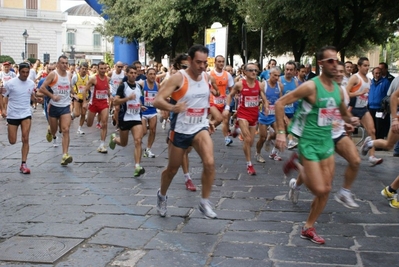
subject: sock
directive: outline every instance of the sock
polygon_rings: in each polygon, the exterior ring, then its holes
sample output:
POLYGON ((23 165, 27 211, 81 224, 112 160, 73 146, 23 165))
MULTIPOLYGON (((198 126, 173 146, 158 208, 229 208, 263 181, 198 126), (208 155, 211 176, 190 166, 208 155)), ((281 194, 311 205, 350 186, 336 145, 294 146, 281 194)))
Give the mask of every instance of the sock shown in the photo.
POLYGON ((225 136, 225 140, 229 140, 229 137, 227 136, 225 136))
POLYGON ((81 126, 79 126, 78 129, 79 132, 81 130, 81 126))
POLYGON ((273 147, 271 154, 277 154, 278 150, 277 151, 276 147, 273 147))
POLYGON ((397 191, 390 186, 388 186, 388 191, 391 193, 395 193, 396 195, 397 191))
POLYGON ((135 164, 135 168, 139 168, 141 166, 139 165, 141 164, 137 163, 135 164))
POLYGON ((204 198, 201 198, 200 202, 203 206, 204 205, 209 203, 209 200, 204 198))
POLYGON ((372 140, 368 142, 367 141, 367 146, 370 148, 374 147, 373 146, 374 141, 372 140))
POLYGON ((248 161, 247 163, 247 167, 252 165, 251 161, 248 161))
POLYGON ((105 141, 101 140, 100 146, 104 146, 104 142, 105 141))
POLYGON ((21 164, 22 166, 22 164, 26 164, 26 161, 22 161, 21 164))
POLYGON ((158 193, 158 197, 163 201, 167 200, 166 199, 166 195, 162 195, 159 190, 158 193))
POLYGON ((346 195, 350 195, 351 193, 352 192, 348 189, 342 187, 340 190, 341 194, 346 195))
POLYGON ((188 180, 191 180, 190 173, 185 173, 184 175, 186 183, 188 180))

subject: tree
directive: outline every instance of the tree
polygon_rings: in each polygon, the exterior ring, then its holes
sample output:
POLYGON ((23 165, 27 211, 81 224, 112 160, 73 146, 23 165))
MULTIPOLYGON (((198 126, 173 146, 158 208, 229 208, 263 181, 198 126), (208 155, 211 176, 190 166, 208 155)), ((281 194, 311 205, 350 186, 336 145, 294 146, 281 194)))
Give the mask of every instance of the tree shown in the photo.
POLYGON ((10 62, 11 64, 15 64, 15 63, 14 59, 10 56, 6 55, 0 55, 0 63, 6 62, 10 62))

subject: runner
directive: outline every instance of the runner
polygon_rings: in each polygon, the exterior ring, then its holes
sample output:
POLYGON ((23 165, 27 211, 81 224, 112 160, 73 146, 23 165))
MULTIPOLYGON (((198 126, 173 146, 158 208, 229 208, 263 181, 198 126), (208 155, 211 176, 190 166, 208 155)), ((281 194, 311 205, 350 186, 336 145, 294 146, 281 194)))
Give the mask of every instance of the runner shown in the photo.
POLYGON ((5 83, 5 91, 0 96, 0 108, 2 117, 7 118, 8 126, 8 140, 11 145, 15 144, 17 140, 17 132, 20 125, 21 125, 22 145, 21 153, 22 155, 22 159, 20 168, 20 172, 24 174, 30 174, 30 170, 26 164, 29 151, 29 136, 31 125, 32 112, 30 104, 31 100, 34 100, 34 96, 35 86, 34 82, 28 79, 30 67, 27 63, 21 63, 19 66, 19 76, 10 80, 5 83), (3 104, 3 97, 8 97, 8 105, 6 110, 3 104))
POLYGON ((123 70, 124 64, 120 61, 118 61, 114 66, 114 70, 108 72, 108 76, 110 79, 111 92, 110 111, 110 115, 112 115, 113 125, 116 126, 118 119, 119 106, 116 106, 114 110, 113 106, 113 102, 114 98, 116 95, 117 90, 122 81, 125 76, 125 72, 123 70))
POLYGON ((119 122, 120 135, 118 138, 114 132, 110 137, 109 147, 113 150, 117 144, 120 146, 125 147, 128 143, 129 130, 131 132, 134 140, 134 152, 135 168, 134 177, 137 177, 145 173, 145 170, 140 164, 142 153, 142 142, 143 130, 141 118, 141 111, 142 107, 140 99, 141 95, 141 88, 136 85, 136 81, 137 71, 135 66, 127 66, 126 71, 128 80, 119 85, 114 101, 114 106, 120 105, 119 122))
POLYGON ((247 164, 247 173, 250 175, 257 175, 251 161, 251 148, 253 144, 257 122, 258 122, 259 98, 262 99, 264 106, 264 114, 268 115, 268 103, 265 94, 265 83, 257 81, 258 66, 253 63, 249 63, 244 66, 244 73, 247 79, 243 79, 236 83, 227 97, 225 108, 222 115, 227 118, 229 114, 231 100, 236 94, 240 94, 239 104, 237 110, 237 121, 232 136, 235 137, 238 135, 237 130, 237 122, 241 131, 241 134, 243 138, 243 149, 247 164))
MULTIPOLYGON (((2 71, 0 71, 0 94, 4 91, 6 83, 13 78, 15 78, 17 75, 13 72, 10 69, 10 62, 4 62, 3 64, 2 71)), ((3 98, 3 104, 5 109, 7 110, 7 103, 8 99, 7 98, 3 98)))
POLYGON ((168 79, 166 83, 155 99, 154 106, 162 110, 168 110, 174 113, 171 124, 171 130, 169 134, 169 158, 167 168, 162 172, 161 181, 161 187, 157 194, 157 210, 161 217, 166 216, 167 210, 167 191, 173 179, 181 165, 183 156, 188 147, 193 146, 201 158, 203 165, 203 171, 201 180, 202 184, 202 197, 199 205, 199 209, 207 218, 216 218, 217 214, 212 209, 209 199, 215 174, 215 169, 213 143, 208 131, 208 126, 212 132, 213 125, 209 125, 207 119, 209 104, 209 97, 210 91, 206 73, 203 73, 206 69, 209 50, 205 47, 201 45, 194 45, 189 50, 188 55, 189 67, 185 70, 181 70, 168 79), (166 100, 171 95, 171 104, 166 100))
POLYGON ((55 138, 59 123, 60 127, 63 136, 62 143, 63 157, 62 155, 61 165, 65 166, 72 162, 73 160, 72 156, 68 154, 70 139, 69 131, 70 129, 71 119, 70 104, 71 100, 70 96, 72 93, 70 80, 67 75, 68 63, 68 58, 63 55, 58 58, 57 67, 55 71, 50 72, 40 88, 40 93, 50 98, 49 105, 49 120, 51 135, 55 138), (53 93, 52 93, 46 88, 50 86, 53 93))
POLYGON ((343 101, 340 101, 343 97, 338 85, 331 79, 336 75, 337 69, 337 52, 335 47, 328 46, 322 48, 317 54, 317 63, 323 70, 321 75, 303 84, 298 88, 290 93, 285 95, 278 100, 275 105, 276 113, 276 122, 277 130, 276 145, 279 149, 284 150, 286 146, 286 134, 284 120, 284 107, 301 99, 301 102, 288 130, 299 138, 298 150, 300 155, 300 159, 304 169, 303 181, 309 190, 315 195, 308 218, 301 232, 301 238, 307 239, 318 244, 324 244, 325 240, 316 234, 314 224, 326 205, 331 187, 335 165, 334 160, 334 145, 331 135, 333 118, 337 112, 341 113, 344 120, 349 123, 354 124, 358 123, 358 118, 351 118, 349 113, 343 101))
POLYGON ((96 149, 100 153, 107 153, 107 149, 105 147, 105 141, 107 133, 108 117, 108 112, 109 106, 108 101, 110 93, 109 86, 109 79, 106 75, 106 64, 102 61, 98 63, 98 74, 90 78, 85 90, 83 94, 83 108, 87 108, 87 94, 92 86, 94 86, 92 97, 88 110, 87 122, 87 126, 90 127, 92 126, 96 115, 98 112, 101 122, 100 146, 96 149))
POLYGON ((85 63, 81 63, 80 67, 78 72, 74 74, 72 78, 71 85, 74 91, 72 100, 74 101, 72 119, 80 117, 77 133, 81 135, 86 133, 81 129, 84 123, 87 109, 83 107, 83 94, 85 93, 85 89, 87 85, 89 80, 88 69, 88 64, 84 62, 85 63))

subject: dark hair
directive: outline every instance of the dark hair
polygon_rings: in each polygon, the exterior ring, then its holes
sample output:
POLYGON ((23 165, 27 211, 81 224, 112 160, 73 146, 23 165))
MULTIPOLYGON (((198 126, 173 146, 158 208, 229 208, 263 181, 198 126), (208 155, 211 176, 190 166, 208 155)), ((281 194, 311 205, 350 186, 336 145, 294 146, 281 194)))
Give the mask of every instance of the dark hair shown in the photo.
POLYGON ((188 54, 192 60, 193 58, 194 60, 195 54, 198 51, 204 53, 208 55, 209 53, 209 49, 206 47, 200 44, 196 44, 189 48, 191 49, 188 50, 188 54))
POLYGON ((183 60, 187 60, 188 59, 188 55, 186 54, 181 54, 177 56, 173 61, 173 65, 172 65, 174 69, 178 70, 181 69, 181 63, 183 60))
POLYGON ((98 62, 98 66, 102 65, 106 65, 107 64, 103 61, 99 61, 101 62, 98 62))
POLYGON ((268 67, 271 63, 272 62, 274 61, 276 64, 277 66, 277 61, 274 59, 270 59, 268 62, 268 67))
POLYGON ((332 46, 325 46, 321 48, 316 54, 316 56, 317 60, 321 60, 324 59, 324 52, 328 50, 332 50, 336 52, 337 52, 337 51, 336 47, 332 46))
POLYGON ((76 64, 75 63, 71 63, 70 66, 76 66, 76 64))
POLYGON ((157 73, 157 71, 154 67, 151 67, 147 68, 146 74, 150 73, 148 72, 152 70, 156 72, 154 73, 157 73))
POLYGON ((60 62, 60 59, 64 59, 68 60, 67 56, 63 55, 62 55, 58 57, 58 62, 60 62))
POLYGON ((20 70, 24 68, 26 68, 30 69, 30 67, 29 63, 25 62, 23 62, 19 64, 19 68, 18 69, 20 70))
POLYGON ((380 62, 379 65, 383 65, 385 69, 388 69, 388 64, 384 62, 380 62))
POLYGON ((138 60, 135 61, 131 64, 135 66, 136 64, 140 64, 141 67, 142 65, 142 63, 138 60))
POLYGON ((215 63, 217 61, 218 57, 222 57, 224 60, 224 56, 220 55, 217 55, 215 58, 215 63))
POLYGON ((131 69, 136 70, 137 70, 136 66, 133 64, 129 66, 126 68, 126 73, 130 73, 129 72, 131 69))
POLYGON ((297 67, 295 62, 291 60, 289 61, 285 64, 285 66, 288 65, 293 65, 295 70, 297 67))
POLYGON ((98 64, 94 63, 89 67, 93 68, 94 66, 98 66, 98 64))
POLYGON ((350 61, 346 61, 345 64, 349 63, 350 64, 354 64, 350 61))
POLYGON ((360 57, 357 64, 359 66, 363 65, 364 61, 368 61, 370 60, 366 57, 360 57))
POLYGON ((305 65, 301 64, 300 66, 299 64, 299 70, 303 68, 306 68, 305 65))
POLYGON ((82 62, 80 65, 80 67, 83 67, 88 68, 88 63, 86 62, 82 62))
MULTIPOLYGON (((375 67, 372 69, 372 73, 374 76, 374 70, 379 69, 381 72, 381 68, 379 67, 375 67)), ((380 62, 380 64, 381 64, 381 63, 380 62)))
POLYGON ((340 65, 344 67, 345 69, 345 64, 348 62, 343 63, 342 61, 338 61, 338 65, 340 65))
POLYGON ((257 63, 248 63, 244 65, 244 71, 246 71, 249 65, 253 65, 258 67, 259 70, 259 67, 257 63))

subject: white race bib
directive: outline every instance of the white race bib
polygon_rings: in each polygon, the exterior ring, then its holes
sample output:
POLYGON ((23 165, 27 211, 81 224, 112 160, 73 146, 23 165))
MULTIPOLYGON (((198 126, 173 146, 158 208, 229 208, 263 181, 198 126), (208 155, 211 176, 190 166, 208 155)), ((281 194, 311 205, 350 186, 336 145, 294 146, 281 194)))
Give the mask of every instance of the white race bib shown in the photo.
POLYGON ((335 108, 321 108, 319 109, 318 120, 318 126, 327 126, 332 125, 333 121, 335 120, 339 120, 341 117, 340 112, 338 108, 334 107, 335 108))
POLYGON ((257 96, 245 96, 244 102, 244 106, 247 107, 257 107, 259 104, 259 97, 257 96))
POLYGON ((140 109, 141 107, 140 103, 135 103, 137 104, 127 104, 127 111, 126 111, 127 113, 132 115, 136 115, 140 113, 140 109))
POLYGON ((108 91, 106 90, 97 90, 96 93, 96 99, 108 99, 108 91))
POLYGON ((204 121, 205 117, 205 108, 188 108, 185 115, 184 122, 190 124, 196 124, 201 123, 204 121))

